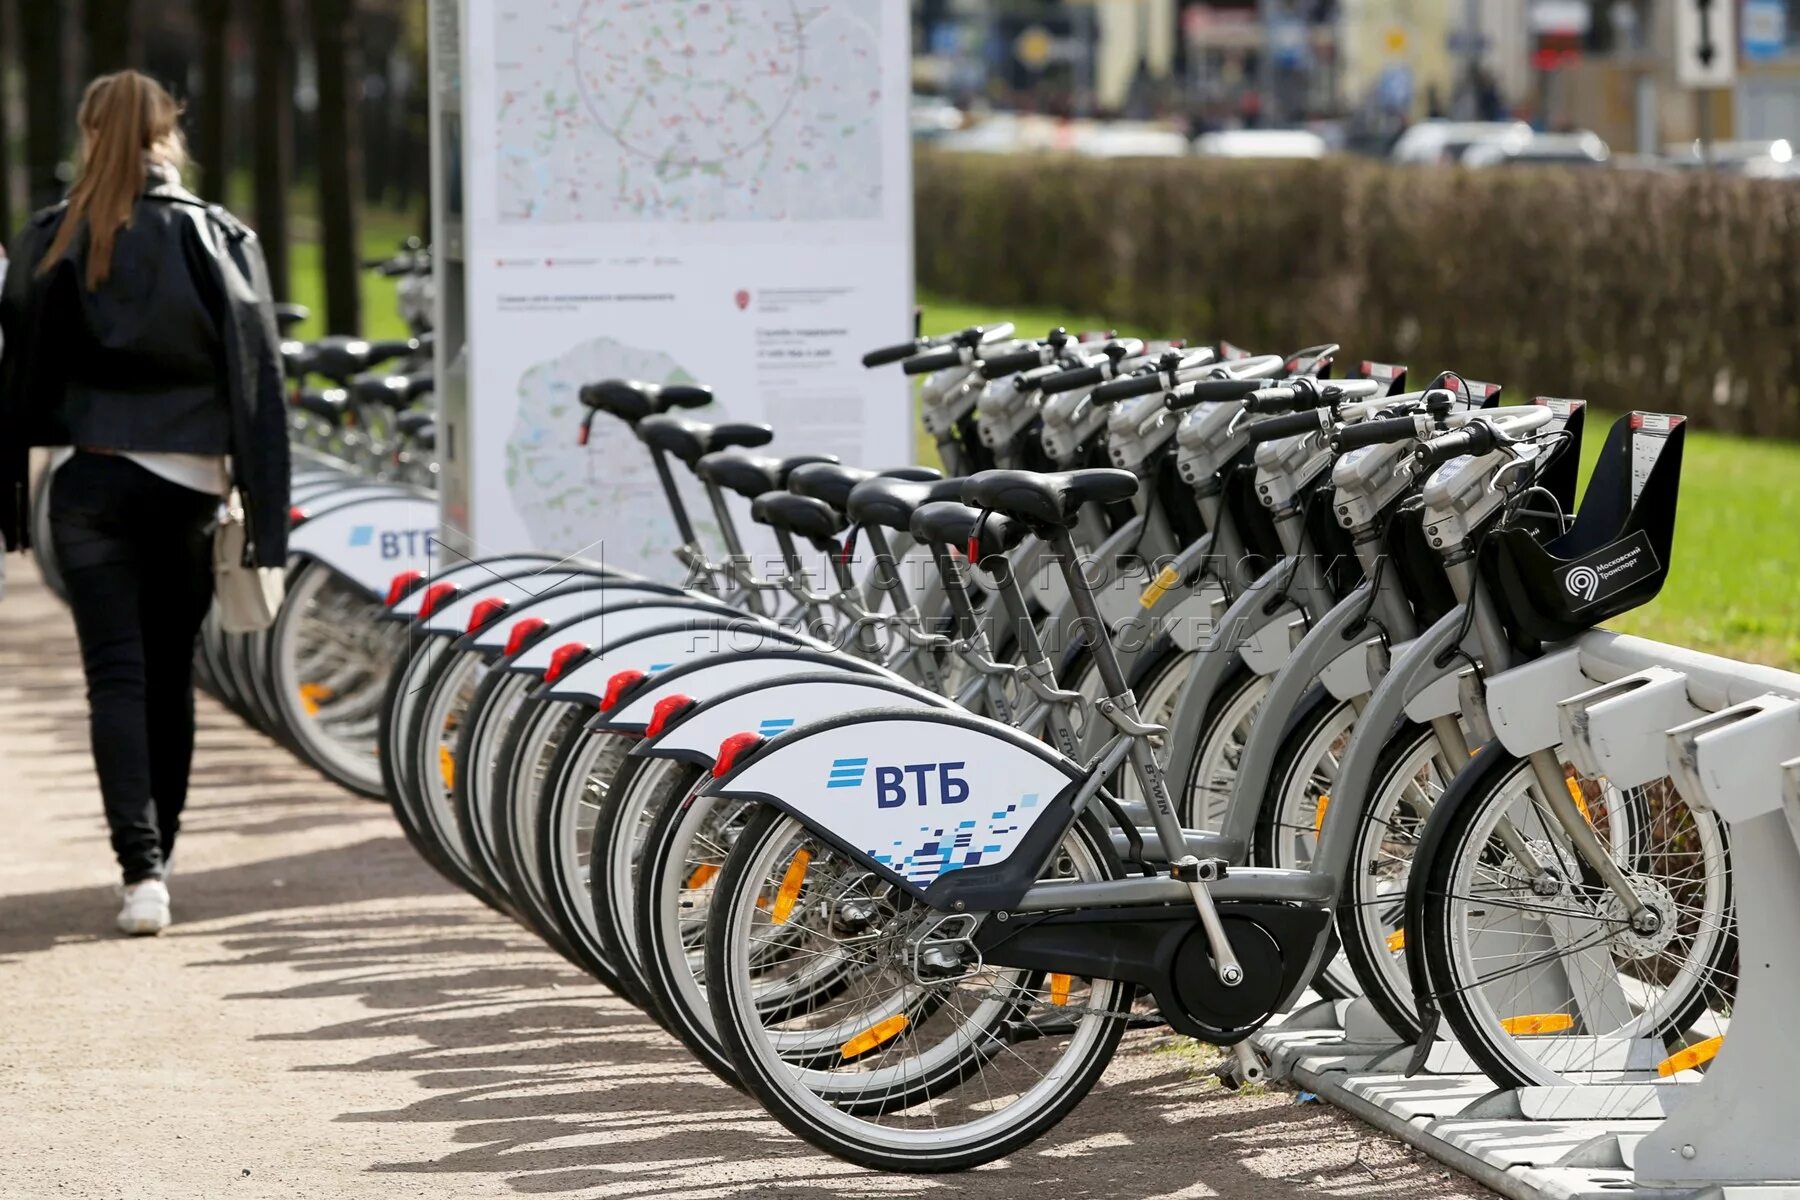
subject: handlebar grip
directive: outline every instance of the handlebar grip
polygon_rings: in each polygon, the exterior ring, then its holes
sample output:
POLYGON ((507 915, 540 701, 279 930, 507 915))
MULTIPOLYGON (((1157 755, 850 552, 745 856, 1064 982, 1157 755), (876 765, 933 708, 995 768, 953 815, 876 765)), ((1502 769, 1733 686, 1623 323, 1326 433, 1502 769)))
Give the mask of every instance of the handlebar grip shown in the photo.
POLYGON ((915 340, 906 343, 889 346, 871 351, 862 357, 862 363, 865 368, 870 368, 897 363, 916 354, 921 349, 921 341, 915 340))
POLYGON ((1072 391, 1085 387, 1091 387, 1105 382, 1107 378, 1104 367, 1096 366, 1089 366, 1061 372, 1045 379, 1040 386, 1045 393, 1052 394, 1072 391))
POLYGON ((1277 385, 1258 389, 1247 397, 1246 407, 1249 412, 1270 415, 1293 412, 1300 403, 1310 408, 1316 401, 1307 402, 1311 398, 1296 387, 1277 385))
POLYGON ((1409 440, 1418 436, 1418 423, 1414 416, 1395 417, 1371 420, 1349 425, 1337 430, 1333 437, 1333 448, 1341 452, 1372 445, 1409 440))
POLYGON ((1132 375, 1114 379, 1101 384, 1092 392, 1091 399, 1095 404, 1103 404, 1155 394, 1166 389, 1160 371, 1146 374, 1132 375))
POLYGON ((1323 426, 1322 410, 1310 409, 1305 411, 1270 418, 1251 424, 1247 427, 1247 438, 1253 444, 1319 431, 1323 426))
POLYGON ((1494 430, 1487 423, 1477 421, 1451 433, 1434 438, 1424 443, 1416 453, 1421 466, 1431 469, 1462 455, 1480 455, 1490 452, 1496 445, 1494 430))
POLYGON ((1045 364, 1041 347, 983 357, 978 363, 978 368, 984 379, 993 380, 1045 364))
POLYGON ((963 363, 962 350, 956 346, 907 358, 903 364, 903 372, 909 376, 927 374, 935 371, 958 366, 963 363))

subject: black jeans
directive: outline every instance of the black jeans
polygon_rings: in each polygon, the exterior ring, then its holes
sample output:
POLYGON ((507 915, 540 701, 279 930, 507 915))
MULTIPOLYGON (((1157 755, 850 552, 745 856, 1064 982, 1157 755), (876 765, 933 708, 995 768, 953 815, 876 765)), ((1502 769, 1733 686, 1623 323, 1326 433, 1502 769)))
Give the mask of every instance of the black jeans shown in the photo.
POLYGON ((55 552, 69 592, 87 680, 91 743, 114 850, 127 883, 161 875, 176 838, 186 798, 195 730, 192 663, 196 637, 211 600, 211 530, 219 500, 165 480, 126 458, 78 452, 54 475, 50 496, 50 520, 55 552))

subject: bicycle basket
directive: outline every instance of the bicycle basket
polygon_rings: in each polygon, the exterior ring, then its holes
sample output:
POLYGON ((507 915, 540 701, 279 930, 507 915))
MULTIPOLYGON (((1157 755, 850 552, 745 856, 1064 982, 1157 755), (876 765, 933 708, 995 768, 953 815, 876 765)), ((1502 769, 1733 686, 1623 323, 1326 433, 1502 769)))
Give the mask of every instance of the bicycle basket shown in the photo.
POLYGON ((1671 559, 1685 430, 1683 417, 1635 412, 1620 418, 1611 428, 1573 524, 1567 533, 1541 544, 1524 525, 1497 529, 1487 541, 1483 567, 1515 631, 1538 643, 1562 641, 1655 598, 1666 578, 1671 559))

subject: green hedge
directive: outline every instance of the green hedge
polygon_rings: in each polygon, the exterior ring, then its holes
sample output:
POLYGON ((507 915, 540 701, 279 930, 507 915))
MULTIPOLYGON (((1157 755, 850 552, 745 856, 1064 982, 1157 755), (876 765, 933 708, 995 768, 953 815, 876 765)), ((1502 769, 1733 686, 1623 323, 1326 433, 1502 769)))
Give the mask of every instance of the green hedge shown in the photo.
POLYGON ((1699 424, 1753 434, 1800 437, 1800 185, 1717 177, 1624 171, 1399 169, 1349 158, 1303 163, 1222 162, 1196 159, 1124 161, 921 154, 917 163, 918 272, 923 288, 976 302, 1102 313, 1125 328, 1236 342, 1259 351, 1284 351, 1326 340, 1342 342, 1347 356, 1408 363, 1417 373, 1451 369, 1527 392, 1580 397, 1613 411, 1636 408, 1687 413, 1699 424))

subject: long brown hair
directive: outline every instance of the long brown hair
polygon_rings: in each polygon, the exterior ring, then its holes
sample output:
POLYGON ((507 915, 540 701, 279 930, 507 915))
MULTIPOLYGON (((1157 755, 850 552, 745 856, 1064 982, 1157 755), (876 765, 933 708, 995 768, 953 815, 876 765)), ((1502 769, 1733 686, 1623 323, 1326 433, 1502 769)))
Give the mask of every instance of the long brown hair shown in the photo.
POLYGON ((117 233, 130 223, 135 202, 146 188, 148 161, 154 159, 180 169, 187 164, 186 146, 179 124, 182 108, 158 82, 132 69, 98 77, 87 86, 78 113, 81 141, 80 168, 60 227, 37 271, 45 273, 66 255, 84 225, 90 237, 86 274, 87 289, 96 291, 109 277, 117 233))

